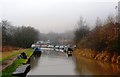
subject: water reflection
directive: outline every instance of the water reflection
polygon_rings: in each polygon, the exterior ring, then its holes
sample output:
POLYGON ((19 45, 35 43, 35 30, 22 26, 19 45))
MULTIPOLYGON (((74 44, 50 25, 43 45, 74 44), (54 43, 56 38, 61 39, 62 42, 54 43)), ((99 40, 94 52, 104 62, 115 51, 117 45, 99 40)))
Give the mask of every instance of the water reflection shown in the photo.
POLYGON ((30 60, 31 68, 30 73, 29 71, 28 75, 120 75, 120 65, 111 64, 107 63, 103 63, 95 60, 83 58, 83 57, 76 58, 72 57, 67 57, 69 56, 65 53, 57 50, 57 51, 53 49, 42 49, 42 56, 41 54, 33 55, 30 60))
POLYGON ((31 69, 33 69, 38 65, 39 59, 41 55, 41 53, 34 53, 31 57, 30 59, 31 69))
POLYGON ((75 63, 72 57, 66 57, 66 54, 60 51, 56 51, 49 49, 42 49, 42 54, 40 58, 38 57, 36 58, 35 56, 31 57, 31 69, 29 73, 26 75, 77 75, 76 71, 75 70, 75 63), (34 59, 35 58, 37 59, 34 59))
POLYGON ((76 69, 79 73, 81 75, 120 75, 120 65, 111 64, 107 63, 103 63, 98 61, 93 60, 84 58, 82 57, 78 58, 76 58, 76 69))

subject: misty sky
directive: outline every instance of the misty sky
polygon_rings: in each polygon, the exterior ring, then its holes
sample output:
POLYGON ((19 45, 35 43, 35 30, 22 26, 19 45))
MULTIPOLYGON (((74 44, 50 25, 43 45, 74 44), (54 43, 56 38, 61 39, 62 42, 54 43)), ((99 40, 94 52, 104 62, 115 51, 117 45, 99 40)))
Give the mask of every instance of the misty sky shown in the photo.
POLYGON ((93 26, 97 17, 99 17, 103 20, 105 20, 106 17, 111 14, 115 15, 116 13, 115 7, 117 4, 118 0, 0 0, 0 20, 6 20, 10 21, 13 25, 17 26, 21 26, 23 25, 28 26, 32 26, 39 30, 43 33, 43 32, 47 33, 48 32, 63 32, 67 30, 71 30, 74 29, 78 22, 80 17, 81 16, 86 19, 86 20, 90 26, 93 26))

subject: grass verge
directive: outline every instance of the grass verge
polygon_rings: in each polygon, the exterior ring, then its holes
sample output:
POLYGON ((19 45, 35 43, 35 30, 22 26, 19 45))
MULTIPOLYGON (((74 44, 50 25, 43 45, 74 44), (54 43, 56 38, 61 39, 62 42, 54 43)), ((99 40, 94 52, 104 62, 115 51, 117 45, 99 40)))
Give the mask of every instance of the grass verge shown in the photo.
POLYGON ((1 56, 0 57, 0 63, 1 63, 10 58, 14 56, 23 52, 24 51, 26 50, 20 49, 22 50, 18 50, 9 52, 0 52, 1 56))
POLYGON ((11 77, 15 77, 16 76, 12 76, 12 74, 16 69, 17 67, 27 62, 29 58, 33 53, 33 50, 31 49, 27 49, 23 52, 25 52, 27 56, 27 59, 19 59, 15 60, 12 64, 2 71, 2 77, 9 77, 7 76, 11 77))

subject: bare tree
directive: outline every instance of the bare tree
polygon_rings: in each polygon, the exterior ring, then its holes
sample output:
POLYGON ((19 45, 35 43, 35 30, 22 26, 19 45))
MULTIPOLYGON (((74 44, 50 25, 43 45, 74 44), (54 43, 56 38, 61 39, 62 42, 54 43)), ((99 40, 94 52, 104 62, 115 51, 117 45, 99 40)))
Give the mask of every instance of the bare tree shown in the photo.
POLYGON ((23 26, 18 28, 17 29, 17 30, 14 34, 15 45, 19 47, 27 48, 31 47, 31 43, 32 45, 35 41, 39 40, 39 31, 31 27, 27 27, 23 26))
POLYGON ((102 26, 102 22, 100 18, 98 16, 95 23, 96 26, 102 26))
POLYGON ((110 23, 114 24, 116 19, 115 19, 114 15, 109 15, 105 23, 110 23))
POLYGON ((9 40, 8 35, 9 31, 8 33, 8 29, 10 26, 11 25, 10 22, 7 21, 7 20, 3 20, 1 21, 2 31, 2 44, 4 45, 9 43, 7 41, 9 40))
POLYGON ((85 18, 84 20, 82 16, 81 16, 79 21, 78 22, 78 28, 83 27, 81 26, 86 26, 86 23, 85 18))
POLYGON ((86 38, 87 33, 89 32, 89 28, 88 25, 87 25, 85 20, 81 17, 80 18, 80 19, 78 23, 78 27, 75 31, 74 33, 75 35, 74 39, 75 43, 77 43, 83 39, 85 36, 86 38))
POLYGON ((2 45, 2 25, 0 21, 0 48, 2 45))

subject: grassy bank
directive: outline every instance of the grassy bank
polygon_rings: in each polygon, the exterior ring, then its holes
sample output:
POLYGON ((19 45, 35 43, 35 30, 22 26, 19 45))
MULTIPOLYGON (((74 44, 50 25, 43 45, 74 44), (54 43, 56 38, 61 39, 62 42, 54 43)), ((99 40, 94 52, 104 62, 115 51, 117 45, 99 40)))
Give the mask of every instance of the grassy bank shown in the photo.
POLYGON ((117 54, 106 51, 98 52, 94 51, 90 49, 75 49, 75 51, 73 53, 75 57, 81 57, 82 56, 83 57, 90 58, 100 61, 104 62, 113 63, 119 64, 120 62, 120 55, 117 55, 117 54))
POLYGON ((7 76, 12 77, 14 76, 10 75, 15 71, 17 67, 27 62, 29 58, 33 53, 33 50, 31 49, 27 49, 23 52, 25 52, 27 56, 27 59, 19 59, 15 60, 12 64, 2 71, 2 77, 9 77, 7 76))
POLYGON ((7 52, 0 52, 1 56, 0 57, 0 63, 3 62, 8 59, 12 57, 25 51, 26 50, 20 49, 22 50, 15 50, 7 52))

